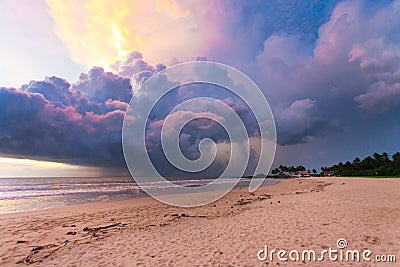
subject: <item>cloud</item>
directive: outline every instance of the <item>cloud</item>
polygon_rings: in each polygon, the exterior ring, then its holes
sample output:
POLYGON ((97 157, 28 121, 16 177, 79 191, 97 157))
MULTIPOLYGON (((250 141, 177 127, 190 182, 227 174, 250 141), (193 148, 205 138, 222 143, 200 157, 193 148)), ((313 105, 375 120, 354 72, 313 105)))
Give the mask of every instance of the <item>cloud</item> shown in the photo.
MULTIPOLYGON (((116 63, 123 74, 107 72, 97 66, 85 73, 81 74, 78 81, 72 84, 60 78, 48 77, 41 81, 32 81, 20 89, 12 88, 0 88, 0 152, 12 156, 24 156, 39 159, 44 159, 75 164, 104 167, 125 168, 121 140, 123 119, 133 92, 131 84, 141 84, 148 76, 140 75, 144 72, 150 75, 165 67, 161 65, 154 67, 142 60, 139 53, 132 53, 127 61, 116 63), (133 75, 131 79, 126 77, 127 72, 133 75)), ((240 98, 221 87, 207 84, 192 84, 177 87, 158 102, 150 115, 146 136, 146 142, 151 157, 157 167, 167 175, 188 175, 179 171, 168 163, 163 153, 160 132, 166 117, 177 123, 192 115, 206 115, 223 120, 220 116, 221 111, 209 100, 199 100, 195 106, 191 105, 191 110, 182 110, 169 114, 178 104, 195 97, 212 97, 225 103, 235 111, 243 121, 250 137, 257 137, 258 126, 252 112, 240 98)), ((199 141, 206 137, 212 138, 223 151, 218 154, 217 161, 200 175, 210 175, 222 172, 227 163, 228 152, 226 144, 229 139, 223 127, 211 119, 196 119, 186 124, 180 136, 182 151, 187 157, 193 159, 199 156, 199 141)), ((230 81, 227 72, 219 72, 225 80, 230 81)), ((256 150, 252 149, 252 161, 257 159, 256 150)), ((175 83, 165 79, 174 87, 175 83)), ((226 123, 232 127, 231 123, 226 123)))
POLYGON ((110 99, 124 102, 128 102, 132 96, 132 89, 129 78, 122 77, 116 74, 109 72, 105 72, 103 68, 98 67, 94 67, 86 74, 81 74, 79 78, 78 82, 73 85, 72 88, 85 94, 89 100, 93 101, 100 102, 110 99))
POLYGON ((264 1, 256 0, 254 1, 220 1, 215 9, 219 11, 216 16, 212 17, 218 34, 216 38, 209 40, 209 45, 203 54, 209 58, 235 66, 241 69, 246 69, 251 61, 253 61, 263 49, 263 43, 269 36, 282 34, 291 35, 300 35, 309 40, 315 40, 318 34, 319 27, 326 22, 335 6, 338 1, 334 0, 322 1, 314 0, 303 2, 294 0, 276 1, 264 1))
POLYGON ((83 114, 88 111, 100 110, 100 106, 96 103, 91 102, 79 91, 72 89, 70 83, 63 79, 54 76, 52 77, 47 77, 42 81, 32 81, 27 84, 22 86, 21 89, 27 93, 32 94, 41 94, 44 98, 46 100, 56 107, 62 108, 66 108, 70 106, 74 108, 77 112, 83 114))
POLYGON ((371 86, 369 91, 354 98, 354 100, 358 103, 360 108, 369 112, 378 113, 385 113, 389 111, 394 108, 398 107, 400 104, 400 83, 396 83, 392 85, 389 85, 384 82, 379 82, 371 86))
POLYGON ((158 0, 145 1, 133 0, 114 1, 108 0, 104 1, 74 0, 67 3, 51 0, 46 0, 55 24, 55 32, 65 44, 74 60, 89 67, 98 66, 107 68, 117 60, 123 61, 130 51, 141 51, 151 64, 166 63, 175 58, 182 60, 188 60, 192 59, 201 53, 215 34, 216 25, 210 18, 212 13, 218 16, 213 7, 219 5, 213 1, 196 2, 192 1, 158 0))
POLYGON ((278 144, 283 145, 289 145, 310 142, 316 137, 324 134, 329 126, 327 119, 318 115, 318 108, 316 102, 311 99, 295 100, 291 105, 286 108, 281 109, 277 109, 275 118, 277 126, 278 138, 278 144))
POLYGON ((131 78, 131 85, 134 87, 133 90, 138 89, 140 86, 142 84, 155 73, 160 71, 166 68, 166 66, 162 64, 158 64, 154 67, 145 61, 144 62, 143 57, 140 52, 134 51, 135 52, 130 52, 127 56, 125 60, 121 61, 117 61, 110 66, 112 70, 122 76, 127 78, 131 78))
MULTIPOLYGON (((124 111, 135 90, 152 75, 167 66, 155 63, 206 58, 232 64, 255 80, 269 101, 276 119, 279 145, 308 144, 330 133, 351 129, 356 123, 360 130, 370 129, 369 124, 385 121, 394 124, 400 105, 400 1, 341 1, 312 2, 305 4, 288 1, 283 3, 247 2, 204 2, 200 4, 174 1, 126 2, 74 1, 63 3, 48 0, 48 4, 54 19, 56 32, 64 42, 75 60, 93 67, 72 84, 60 78, 48 77, 41 81, 33 81, 19 88, 0 88, 0 149, 8 154, 42 156, 64 161, 80 160, 88 164, 100 165, 106 164, 123 166, 121 147, 121 128, 124 111), (288 5, 293 13, 285 14, 288 5)), ((225 102, 234 109, 247 124, 247 132, 254 136, 256 127, 251 113, 240 100, 215 87, 197 84, 178 87, 160 102, 151 114, 148 132, 155 158, 159 156, 159 141, 156 137, 167 114, 179 103, 192 97, 211 96, 225 102)), ((188 125, 181 137, 188 155, 196 156, 201 127, 213 130, 214 137, 222 142, 226 139, 222 131, 209 121, 203 120, 188 125)), ((198 113, 207 112, 207 104, 196 106, 198 113)))
MULTIPOLYGON (((343 94, 351 97, 355 97, 380 87, 375 85, 378 81, 393 84, 393 77, 400 69, 400 43, 399 32, 400 20, 399 16, 400 8, 400 1, 396 1, 375 10, 376 6, 369 7, 367 1, 350 1, 338 4, 333 13, 330 20, 320 28, 319 35, 311 58, 306 62, 304 67, 309 71, 304 74, 310 74, 308 84, 321 82, 325 82, 325 88, 319 88, 329 93, 343 94)), ((302 78, 307 80, 307 76, 302 78)))
MULTIPOLYGON (((189 159, 197 159, 200 155, 199 145, 201 140, 205 138, 210 138, 216 143, 217 151, 217 159, 205 170, 195 175, 199 176, 215 176, 221 174, 227 165, 230 154, 229 145, 231 140, 228 135, 224 127, 228 127, 233 133, 240 133, 241 125, 236 123, 232 123, 232 118, 228 116, 226 108, 212 100, 203 97, 211 97, 224 103, 232 109, 239 117, 243 121, 245 128, 249 137, 259 138, 259 131, 257 123, 251 109, 237 96, 221 87, 213 85, 200 83, 195 83, 176 87, 162 98, 159 101, 150 114, 147 128, 146 129, 146 145, 150 158, 160 173, 167 176, 186 176, 194 174, 184 172, 176 168, 165 158, 164 147, 161 143, 161 131, 164 131, 168 145, 179 135, 180 147, 182 153, 189 159), (181 133, 176 132, 184 121, 198 116, 203 117, 192 120, 183 126, 181 133), (174 110, 178 105, 189 99, 198 98, 192 102, 182 105, 178 110, 174 110)), ((132 107, 132 113, 128 116, 141 117, 141 108, 134 109, 135 106, 140 106, 140 99, 132 107)), ((251 149, 251 163, 258 161, 257 147, 251 149)), ((238 140, 237 136, 236 146, 243 145, 242 143, 247 142, 247 138, 238 140)), ((248 172, 254 171, 255 165, 250 163, 251 167, 248 172)), ((151 96, 155 91, 148 91, 143 93, 151 96)), ((223 79, 230 79, 225 72, 223 79)), ((157 92, 157 87, 153 89, 157 92)), ((146 97, 143 101, 148 101, 146 97)), ((130 126, 132 129, 136 126, 130 126)), ((216 73, 213 69, 212 73, 216 73)))
MULTIPOLYGON (((329 131, 341 132, 345 129, 349 129, 358 121, 367 119, 371 114, 376 114, 375 120, 391 121, 400 108, 399 96, 400 52, 400 1, 375 3, 354 0, 341 2, 337 4, 327 21, 320 26, 315 41, 300 32, 291 33, 277 32, 267 37, 263 42, 262 50, 252 60, 240 62, 260 86, 272 106, 276 118, 279 144, 283 145, 309 142, 323 136, 329 131)), ((369 130, 369 124, 357 125, 369 130)), ((244 48, 239 46, 237 52, 244 48)))
MULTIPOLYGON (((64 80, 54 77, 49 77, 42 81, 34 81, 21 88, 25 90, 13 88, 0 88, 0 150, 4 153, 15 156, 22 155, 82 165, 109 166, 123 166, 123 161, 121 145, 121 130, 124 114, 127 104, 117 100, 112 100, 121 93, 117 90, 115 95, 110 95, 108 99, 97 97, 94 103, 64 80)), ((111 75, 98 69, 94 69, 96 80, 103 86, 99 88, 107 93, 107 88, 119 88, 122 78, 110 79, 111 75)), ((130 88, 128 78, 126 87, 130 88)))

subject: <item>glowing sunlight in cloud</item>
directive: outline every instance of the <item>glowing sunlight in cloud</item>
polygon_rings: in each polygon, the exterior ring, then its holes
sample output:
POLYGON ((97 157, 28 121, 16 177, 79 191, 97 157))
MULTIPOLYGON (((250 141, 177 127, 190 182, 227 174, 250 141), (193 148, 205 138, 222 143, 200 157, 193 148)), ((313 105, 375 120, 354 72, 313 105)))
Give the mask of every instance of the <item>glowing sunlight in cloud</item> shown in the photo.
POLYGON ((0 177, 28 177, 43 176, 48 177, 55 176, 94 175, 94 176, 98 173, 98 169, 93 167, 85 167, 56 162, 42 161, 27 159, 14 158, 0 157, 0 171, 1 169, 0 177))
POLYGON ((117 61, 123 61, 130 51, 140 51, 149 63, 167 63, 173 60, 191 60, 200 54, 206 44, 206 38, 213 36, 210 32, 212 21, 207 19, 208 7, 207 2, 199 2, 155 1, 121 1, 77 0, 67 1, 47 0, 49 11, 54 21, 54 31, 65 44, 73 60, 88 67, 99 66, 109 69, 109 65, 117 61))
POLYGON ((40 161, 30 159, 26 159, 6 158, 0 158, 0 164, 1 168, 6 168, 14 166, 27 167, 49 168, 76 168, 79 166, 66 165, 68 164, 54 162, 40 161))

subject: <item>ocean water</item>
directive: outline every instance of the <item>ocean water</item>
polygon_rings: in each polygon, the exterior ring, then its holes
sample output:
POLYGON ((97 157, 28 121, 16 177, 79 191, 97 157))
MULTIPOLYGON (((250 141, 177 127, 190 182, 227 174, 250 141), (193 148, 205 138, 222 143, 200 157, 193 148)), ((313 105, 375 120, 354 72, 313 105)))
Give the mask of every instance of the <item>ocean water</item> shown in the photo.
MULTIPOLYGON (((144 192, 134 181, 131 177, 119 177, 83 178, 58 178, 0 178, 0 214, 5 213, 33 210, 70 205, 98 202, 104 202, 124 200, 138 198, 146 196, 144 192)), ((200 186, 210 183, 213 179, 206 179, 190 180, 181 179, 171 181, 182 186, 200 186)), ((150 183, 145 185, 147 187, 153 187, 166 188, 166 183, 150 183)), ((241 179, 236 187, 247 187, 250 179, 241 179)), ((266 179, 263 185, 271 185, 276 183, 277 179, 266 179)), ((225 179, 220 183, 229 182, 232 179, 225 179)))

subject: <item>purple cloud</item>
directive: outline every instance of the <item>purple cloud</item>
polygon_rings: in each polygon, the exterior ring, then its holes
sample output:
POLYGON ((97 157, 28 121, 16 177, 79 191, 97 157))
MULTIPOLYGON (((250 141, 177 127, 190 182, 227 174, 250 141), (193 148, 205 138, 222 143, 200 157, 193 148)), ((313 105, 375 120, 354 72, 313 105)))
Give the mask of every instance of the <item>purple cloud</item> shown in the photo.
POLYGON ((359 105, 360 109, 364 110, 368 112, 379 113, 385 113, 399 106, 400 104, 400 83, 395 83, 391 85, 384 82, 379 82, 372 85, 369 89, 369 91, 354 98, 354 99, 359 105))
POLYGON ((277 110, 275 120, 276 120, 278 136, 278 143, 281 145, 287 145, 310 142, 317 136, 323 135, 329 127, 329 123, 326 118, 318 115, 318 108, 316 102, 310 99, 295 100, 289 107, 277 110))
POLYGON ((79 91, 83 94, 90 100, 96 102, 103 102, 108 99, 120 101, 125 102, 129 102, 132 95, 132 89, 129 78, 123 77, 113 73, 109 72, 105 72, 103 68, 98 67, 94 67, 86 74, 81 74, 77 83, 71 86, 74 90, 79 91))
MULTIPOLYGON (((110 98, 100 102, 92 102, 85 96, 73 88, 64 80, 52 76, 42 81, 32 81, 21 89, 9 88, 0 88, 0 152, 16 156, 28 156, 79 164, 115 166, 123 166, 121 143, 121 130, 124 114, 127 104, 110 98)), ((99 71, 104 77, 96 77, 106 79, 112 75, 99 71)), ((121 79, 116 78, 115 85, 119 87, 121 79)), ((113 89, 113 83, 108 79, 108 86, 113 89)))

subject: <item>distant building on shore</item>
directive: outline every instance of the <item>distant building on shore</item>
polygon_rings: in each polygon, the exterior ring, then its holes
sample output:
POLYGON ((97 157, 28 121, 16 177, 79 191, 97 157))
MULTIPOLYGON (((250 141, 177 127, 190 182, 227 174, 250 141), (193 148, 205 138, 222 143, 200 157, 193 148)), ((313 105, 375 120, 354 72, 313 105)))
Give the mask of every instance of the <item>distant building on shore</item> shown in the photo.
POLYGON ((296 174, 300 177, 310 177, 311 176, 310 172, 306 171, 301 171, 296 174))
POLYGON ((276 178, 294 178, 307 177, 311 177, 311 173, 307 171, 299 171, 297 172, 281 172, 276 174, 270 175, 267 177, 276 178))

